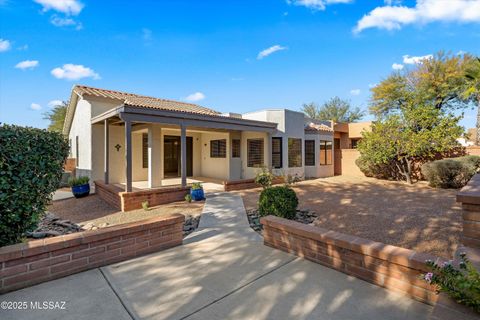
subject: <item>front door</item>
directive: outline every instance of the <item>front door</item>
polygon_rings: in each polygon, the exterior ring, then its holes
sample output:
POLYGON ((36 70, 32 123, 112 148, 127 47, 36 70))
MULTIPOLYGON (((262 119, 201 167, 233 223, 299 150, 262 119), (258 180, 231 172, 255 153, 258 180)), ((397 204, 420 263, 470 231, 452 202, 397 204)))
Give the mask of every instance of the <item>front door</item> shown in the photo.
MULTIPOLYGON (((164 136, 164 174, 165 178, 177 177, 181 176, 181 153, 180 136, 164 136)), ((186 137, 187 143, 187 176, 192 176, 193 166, 193 141, 192 137, 186 137)))

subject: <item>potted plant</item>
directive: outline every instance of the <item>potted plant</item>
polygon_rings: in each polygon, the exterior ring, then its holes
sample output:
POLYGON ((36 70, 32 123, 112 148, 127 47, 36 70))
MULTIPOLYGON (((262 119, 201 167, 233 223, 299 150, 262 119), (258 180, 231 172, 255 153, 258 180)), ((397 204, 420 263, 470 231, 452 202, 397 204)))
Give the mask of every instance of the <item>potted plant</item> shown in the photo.
POLYGON ((90 192, 89 177, 85 176, 81 176, 77 178, 73 177, 69 179, 69 184, 71 188, 73 195, 77 198, 88 196, 90 192))
POLYGON ((205 199, 204 194, 203 188, 201 184, 202 183, 197 182, 195 183, 193 183, 191 187, 191 191, 190 193, 192 200, 196 201, 200 201, 205 199))

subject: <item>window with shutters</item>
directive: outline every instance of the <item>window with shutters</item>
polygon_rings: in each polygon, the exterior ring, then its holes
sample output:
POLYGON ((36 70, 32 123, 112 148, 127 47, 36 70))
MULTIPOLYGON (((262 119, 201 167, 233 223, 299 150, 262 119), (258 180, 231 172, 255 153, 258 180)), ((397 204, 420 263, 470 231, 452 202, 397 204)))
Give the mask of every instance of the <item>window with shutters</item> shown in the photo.
POLYGON ((142 160, 143 168, 148 168, 148 135, 147 133, 143 133, 142 136, 142 160))
POLYGON ((260 167, 264 165, 264 143, 263 139, 247 139, 247 166, 250 167, 260 167))
POLYGON ((302 165, 302 139, 296 138, 288 138, 288 166, 291 167, 301 167, 302 165))
POLYGON ((240 156, 240 154, 241 144, 239 139, 232 139, 232 158, 239 158, 240 156))
POLYGON ((320 141, 320 165, 332 165, 332 154, 333 150, 331 141, 322 141, 324 140, 320 141))
POLYGON ((272 140, 272 167, 277 169, 283 167, 282 155, 283 151, 282 142, 282 137, 273 137, 272 140))
POLYGON ((226 158, 226 139, 222 139, 220 140, 211 140, 210 143, 210 157, 213 158, 226 158))
POLYGON ((315 140, 305 140, 305 166, 315 166, 315 140))

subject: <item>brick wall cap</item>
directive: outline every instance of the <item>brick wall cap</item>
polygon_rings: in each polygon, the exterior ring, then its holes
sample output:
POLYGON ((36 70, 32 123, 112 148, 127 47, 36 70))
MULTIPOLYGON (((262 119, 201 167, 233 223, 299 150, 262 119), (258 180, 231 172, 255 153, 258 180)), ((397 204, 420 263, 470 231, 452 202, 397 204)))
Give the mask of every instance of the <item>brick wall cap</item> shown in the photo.
POLYGON ((261 224, 306 238, 310 238, 363 254, 391 262, 402 266, 414 268, 423 271, 427 271, 425 264, 426 260, 440 261, 441 259, 435 256, 425 253, 421 253, 408 249, 382 243, 325 229, 320 227, 316 227, 290 220, 274 216, 267 216, 260 219, 261 224))
POLYGON ((74 233, 51 238, 41 239, 8 246, 0 247, 0 263, 3 262, 31 256, 47 252, 69 247, 100 240, 120 235, 125 235, 145 229, 149 229, 162 226, 167 226, 184 222, 185 218, 182 214, 177 213, 168 216, 156 217, 139 221, 93 230, 74 233))

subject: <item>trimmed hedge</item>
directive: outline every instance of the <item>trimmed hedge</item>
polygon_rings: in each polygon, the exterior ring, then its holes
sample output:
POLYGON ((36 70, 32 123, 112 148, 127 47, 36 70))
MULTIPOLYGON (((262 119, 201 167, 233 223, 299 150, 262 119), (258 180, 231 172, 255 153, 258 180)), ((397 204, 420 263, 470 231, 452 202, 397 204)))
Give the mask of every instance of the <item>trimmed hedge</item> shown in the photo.
POLYGON ((60 185, 64 163, 68 155, 69 147, 67 140, 59 133, 39 129, 2 124, 0 128, 0 246, 19 243, 26 232, 33 230, 36 226, 40 217, 44 212, 47 205, 50 201, 53 193, 60 185))
POLYGON ((422 167, 422 173, 427 181, 428 181, 430 186, 444 188, 460 188, 467 184, 467 183, 478 170, 480 167, 480 157, 471 155, 462 157, 438 160, 424 164, 422 167))
POLYGON ((259 200, 259 212, 260 216, 274 215, 280 217, 288 219, 294 219, 296 214, 296 210, 298 205, 298 199, 294 190, 287 186, 274 186, 276 187, 265 188, 261 193, 259 200))

